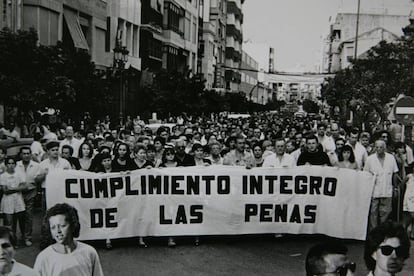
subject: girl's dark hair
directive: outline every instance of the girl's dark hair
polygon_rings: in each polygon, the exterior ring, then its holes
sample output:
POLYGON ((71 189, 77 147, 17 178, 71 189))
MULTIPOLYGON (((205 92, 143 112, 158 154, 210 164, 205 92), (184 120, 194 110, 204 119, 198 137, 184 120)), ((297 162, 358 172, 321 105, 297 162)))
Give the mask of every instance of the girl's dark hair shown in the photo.
POLYGON ((84 157, 82 151, 82 149, 83 145, 87 145, 90 151, 87 157, 90 158, 92 158, 93 154, 93 147, 88 143, 85 142, 81 144, 78 151, 78 158, 82 158, 84 157))
POLYGON ((76 209, 70 205, 65 203, 58 203, 52 207, 47 210, 43 223, 41 233, 42 237, 40 245, 40 248, 43 249, 50 245, 54 243, 53 239, 50 232, 50 226, 49 219, 53 216, 60 215, 64 215, 66 222, 70 225, 70 229, 72 233, 73 238, 79 237, 80 231, 80 226, 78 213, 76 209))
POLYGON ((126 147, 126 151, 125 158, 128 159, 130 158, 130 154, 131 154, 129 146, 125 143, 124 142, 120 142, 115 148, 114 146, 114 155, 116 160, 119 156, 119 152, 118 151, 120 147, 120 146, 124 146, 126 147))
POLYGON ((158 136, 154 138, 153 142, 155 145, 155 141, 156 143, 157 141, 161 143, 163 145, 165 145, 166 142, 164 138, 159 136, 158 136))
POLYGON ((344 161, 343 154, 343 152, 347 151, 351 152, 350 153, 349 161, 352 163, 356 162, 355 161, 355 157, 352 147, 349 145, 344 145, 340 150, 340 152, 338 156, 338 160, 340 161, 344 161))
MULTIPOLYGON (((166 161, 166 158, 167 153, 173 153, 175 155, 176 153, 175 149, 171 147, 168 147, 164 149, 162 157, 162 163, 166 163, 167 159, 166 161)), ((176 158, 174 155, 174 161, 176 158)))
POLYGON ((386 221, 375 228, 368 234, 367 239, 365 243, 364 258, 367 268, 372 271, 375 269, 376 264, 376 260, 371 256, 379 247, 381 243, 387 239, 395 237, 399 239, 402 250, 403 248, 401 258, 406 259, 409 257, 410 249, 410 241, 408 235, 406 231, 402 225, 392 221, 386 221))

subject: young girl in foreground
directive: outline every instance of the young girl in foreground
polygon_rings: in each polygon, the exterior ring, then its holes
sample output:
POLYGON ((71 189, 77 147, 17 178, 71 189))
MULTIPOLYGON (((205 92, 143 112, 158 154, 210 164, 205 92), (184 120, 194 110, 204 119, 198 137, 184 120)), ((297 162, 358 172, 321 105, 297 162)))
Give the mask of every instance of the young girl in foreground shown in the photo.
POLYGON ((39 253, 34 264, 34 268, 42 276, 51 276, 55 275, 66 276, 72 275, 83 276, 101 276, 103 273, 98 254, 94 248, 84 243, 73 240, 78 237, 80 232, 80 227, 78 215, 76 209, 66 203, 61 204, 57 204, 48 210, 44 222, 49 230, 51 236, 56 242, 49 246, 39 253))

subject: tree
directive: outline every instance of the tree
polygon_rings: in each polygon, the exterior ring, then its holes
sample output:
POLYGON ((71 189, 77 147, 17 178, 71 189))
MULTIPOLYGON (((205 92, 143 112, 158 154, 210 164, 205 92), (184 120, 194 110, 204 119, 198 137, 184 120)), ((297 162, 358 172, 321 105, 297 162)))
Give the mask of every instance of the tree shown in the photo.
POLYGON ((306 98, 303 102, 303 110, 307 112, 308 113, 318 113, 319 111, 319 107, 317 103, 311 100, 307 99, 306 98))
POLYGON ((414 54, 414 46, 413 39, 409 37, 403 37, 397 41, 392 43, 382 41, 376 46, 372 48, 367 52, 366 57, 353 60, 350 67, 338 72, 334 78, 328 79, 322 87, 322 97, 325 98, 330 106, 336 106, 340 107, 343 120, 349 110, 366 115, 369 110, 376 110, 384 120, 386 115, 384 106, 389 102, 391 98, 401 94, 410 95, 414 95, 414 78, 413 74, 414 54))
POLYGON ((23 112, 40 110, 46 107, 52 107, 60 110, 62 114, 73 119, 79 118, 85 110, 93 114, 104 112, 112 101, 107 84, 97 72, 95 66, 87 52, 65 47, 60 42, 55 46, 39 46, 37 33, 34 29, 20 30, 15 33, 6 28, 0 34, 0 64, 3 64, 0 68, 0 101, 10 107, 17 107, 23 112))

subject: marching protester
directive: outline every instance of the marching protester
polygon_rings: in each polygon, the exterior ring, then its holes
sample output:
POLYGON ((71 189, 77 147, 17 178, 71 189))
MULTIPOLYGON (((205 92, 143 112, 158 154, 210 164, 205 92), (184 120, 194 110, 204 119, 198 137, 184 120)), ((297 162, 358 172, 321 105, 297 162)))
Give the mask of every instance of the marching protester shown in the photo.
POLYGON ((211 165, 211 160, 206 158, 204 158, 204 152, 203 147, 201 144, 195 143, 197 144, 194 144, 191 150, 192 154, 193 152, 194 158, 195 166, 206 166, 211 165))
POLYGON ((74 130, 72 126, 67 126, 65 132, 65 138, 61 141, 60 142, 60 146, 59 150, 61 153, 63 145, 68 145, 72 147, 73 155, 76 159, 78 156, 78 154, 80 145, 82 142, 75 137, 74 136, 74 130))
POLYGON ((112 171, 115 172, 124 172, 133 170, 136 165, 134 163, 130 156, 131 156, 129 148, 127 144, 122 142, 120 142, 114 149, 114 158, 112 161, 112 171))
POLYGON ((151 162, 147 160, 147 147, 143 144, 136 144, 133 151, 134 151, 134 154, 135 158, 133 159, 135 166, 134 165, 133 169, 140 169, 150 167, 154 167, 155 165, 151 162))
POLYGON ((262 146, 260 142, 256 142, 258 143, 254 143, 252 147, 252 151, 254 159, 253 160, 253 167, 262 167, 264 160, 263 155, 263 151, 262 146))
POLYGON ((72 168, 69 162, 65 159, 59 157, 59 142, 52 140, 46 144, 47 154, 48 154, 48 158, 44 160, 40 163, 40 168, 39 173, 36 177, 37 181, 41 182, 42 195, 42 205, 45 210, 46 208, 46 191, 45 193, 46 185, 45 181, 47 174, 54 170, 61 169, 70 169, 72 168))
POLYGON ((414 240, 414 176, 411 172, 407 177, 407 180, 405 192, 403 198, 403 221, 405 225, 407 231, 411 240, 414 240))
POLYGON ((67 160, 70 164, 72 169, 77 170, 81 169, 81 166, 78 159, 72 156, 73 154, 73 148, 69 145, 63 145, 61 149, 61 157, 67 160))
POLYGON ((375 149, 376 153, 371 155, 368 157, 363 170, 370 172, 375 175, 375 183, 371 203, 369 218, 369 230, 374 229, 378 224, 386 221, 391 213, 392 207, 393 183, 396 183, 396 174, 398 171, 398 167, 394 156, 386 152, 386 142, 383 140, 377 140, 375 143, 375 149))
POLYGON ((39 173, 40 169, 40 164, 32 160, 32 155, 30 147, 23 147, 20 149, 20 153, 21 161, 16 162, 16 172, 24 176, 26 185, 24 190, 22 190, 22 193, 26 210, 25 215, 25 242, 24 240, 26 246, 31 246, 32 244, 33 221, 34 217, 35 200, 38 190, 38 182, 36 178, 39 173))
POLYGON ((295 166, 296 166, 296 161, 295 163, 294 157, 287 153, 286 152, 286 144, 284 140, 282 139, 278 139, 275 143, 275 153, 272 154, 266 157, 263 163, 263 167, 287 168, 291 168, 295 166))
POLYGON ((38 254, 33 268, 42 276, 64 275, 95 276, 103 275, 103 273, 98 254, 94 248, 82 242, 75 240, 79 235, 80 231, 80 225, 77 210, 68 204, 57 204, 48 209, 43 223, 46 225, 47 233, 54 242, 38 254))
POLYGON ((305 262, 306 274, 307 276, 326 275, 330 275, 351 276, 355 274, 356 268, 356 264, 350 261, 347 255, 348 249, 343 243, 335 241, 331 241, 317 244, 310 248, 307 254, 305 262))
POLYGON ((369 270, 369 276, 383 276, 394 275, 398 273, 403 269, 404 261, 409 258, 410 246, 410 242, 406 232, 403 226, 392 221, 388 221, 379 225, 370 231, 365 244, 364 257, 366 265, 369 270))
MULTIPOLYGON (((240 166, 253 166, 254 161, 253 160, 253 155, 249 152, 245 151, 246 140, 245 139, 242 135, 237 135, 235 141, 235 148, 230 150, 224 157, 223 164, 223 165, 240 166)), ((231 149, 231 143, 230 145, 229 143, 230 147, 231 149)))
POLYGON ((94 153, 92 145, 86 142, 85 142, 81 144, 79 148, 78 158, 80 166, 81 167, 80 170, 87 171, 90 169, 92 161, 93 153, 94 153))
POLYGON ((306 146, 305 151, 302 152, 299 157, 297 163, 298 166, 303 165, 326 165, 331 166, 331 164, 328 156, 321 148, 323 147, 318 143, 318 139, 317 137, 313 135, 309 135, 306 139, 306 146))
POLYGON ((6 171, 6 168, 5 159, 7 155, 7 150, 5 148, 1 147, 0 148, 0 174, 1 174, 6 171))
POLYGON ((357 162, 356 163, 354 152, 351 146, 349 145, 344 145, 340 150, 338 157, 338 161, 336 165, 336 166, 340 168, 344 168, 358 170, 360 169, 357 162))
POLYGON ((15 260, 15 249, 17 246, 17 242, 14 233, 8 227, 0 226, 0 254, 1 258, 0 265, 0 275, 17 276, 40 276, 37 272, 31 268, 23 264, 22 264, 15 260))
POLYGON ((0 213, 4 213, 6 221, 5 225, 12 228, 13 233, 16 237, 17 227, 17 221, 19 224, 20 230, 23 242, 27 241, 26 240, 25 233, 25 207, 24 200, 22 195, 22 191, 26 189, 27 185, 24 176, 16 172, 16 162, 14 158, 10 157, 6 157, 5 162, 6 166, 6 171, 0 175, 0 185, 3 195, 0 206, 0 213))

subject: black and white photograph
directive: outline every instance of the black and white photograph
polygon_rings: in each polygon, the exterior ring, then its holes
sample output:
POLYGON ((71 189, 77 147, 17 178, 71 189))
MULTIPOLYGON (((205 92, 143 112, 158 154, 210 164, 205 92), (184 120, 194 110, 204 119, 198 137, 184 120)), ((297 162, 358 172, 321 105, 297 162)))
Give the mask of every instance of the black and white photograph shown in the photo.
POLYGON ((414 0, 0 0, 0 275, 17 276, 211 276, 360 275, 375 276, 414 275, 414 110, 414 0))

